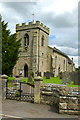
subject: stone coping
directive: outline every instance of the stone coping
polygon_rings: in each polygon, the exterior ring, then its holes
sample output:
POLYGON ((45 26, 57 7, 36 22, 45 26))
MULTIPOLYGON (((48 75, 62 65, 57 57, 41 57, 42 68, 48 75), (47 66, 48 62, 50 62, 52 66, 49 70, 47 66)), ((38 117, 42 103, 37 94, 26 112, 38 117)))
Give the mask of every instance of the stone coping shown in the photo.
POLYGON ((38 76, 34 78, 34 81, 43 81, 43 78, 39 76, 38 76))
MULTIPOLYGON (((66 87, 66 85, 58 84, 46 83, 41 84, 44 86, 57 86, 62 87, 60 86, 65 87, 66 87)), ((67 87, 68 87, 68 86, 67 85, 67 87)))
POLYGON ((4 74, 0 76, 0 78, 5 79, 9 78, 8 77, 8 76, 4 74))

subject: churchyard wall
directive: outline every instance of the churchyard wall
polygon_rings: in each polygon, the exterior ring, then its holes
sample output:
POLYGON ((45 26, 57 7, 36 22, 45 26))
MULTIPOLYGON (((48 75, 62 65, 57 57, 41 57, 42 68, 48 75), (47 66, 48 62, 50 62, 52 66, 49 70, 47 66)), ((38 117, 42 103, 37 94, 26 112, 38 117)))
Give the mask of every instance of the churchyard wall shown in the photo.
POLYGON ((47 84, 43 84, 40 89, 40 103, 52 105, 55 105, 53 104, 57 105, 57 106, 59 109, 59 113, 76 114, 80 114, 80 94, 79 94, 80 92, 77 87, 69 87, 65 85, 61 85, 47 84))

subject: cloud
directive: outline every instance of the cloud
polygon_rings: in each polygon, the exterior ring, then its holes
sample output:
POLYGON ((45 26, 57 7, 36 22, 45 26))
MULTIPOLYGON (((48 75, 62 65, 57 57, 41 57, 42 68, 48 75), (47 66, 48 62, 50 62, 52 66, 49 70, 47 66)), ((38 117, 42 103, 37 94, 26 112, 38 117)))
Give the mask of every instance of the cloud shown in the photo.
POLYGON ((16 2, 0 3, 0 12, 2 15, 5 22, 8 22, 8 27, 11 31, 13 33, 15 32, 15 28, 17 23, 21 24, 21 23, 25 22, 27 23, 33 19, 32 14, 33 13, 35 14, 34 18, 36 22, 36 20, 40 20, 44 24, 50 28, 49 45, 52 46, 56 46, 62 51, 71 56, 71 55, 76 57, 78 54, 77 55, 78 49, 78 1, 76 0, 52 0, 48 1, 44 0, 38 0, 38 2, 16 2))
POLYGON ((52 48, 55 47, 62 51, 66 54, 70 56, 72 55, 73 56, 78 56, 78 49, 68 47, 53 45, 55 46, 50 45, 52 48))
POLYGON ((73 13, 66 12, 66 13, 61 14, 57 15, 53 12, 49 12, 47 13, 42 13, 40 17, 42 17, 40 18, 51 26, 55 26, 54 27, 59 29, 60 28, 70 28, 76 26, 78 23, 76 19, 77 16, 76 15, 74 12, 75 15, 73 15, 73 13), (46 17, 43 17, 44 16, 46 17), (74 16, 75 16, 75 17, 74 18, 74 16))

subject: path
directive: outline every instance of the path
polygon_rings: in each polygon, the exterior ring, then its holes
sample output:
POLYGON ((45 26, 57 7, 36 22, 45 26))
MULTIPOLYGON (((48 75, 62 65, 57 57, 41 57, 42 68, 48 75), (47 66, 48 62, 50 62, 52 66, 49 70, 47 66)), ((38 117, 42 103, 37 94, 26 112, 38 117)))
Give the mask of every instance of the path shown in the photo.
POLYGON ((59 114, 58 113, 58 109, 54 106, 55 107, 48 106, 50 105, 37 104, 26 102, 22 102, 10 100, 7 100, 3 101, 2 107, 3 111, 2 114, 8 116, 9 117, 10 116, 14 117, 27 118, 77 118, 78 117, 77 115, 75 116, 76 115, 71 116, 73 115, 59 114))

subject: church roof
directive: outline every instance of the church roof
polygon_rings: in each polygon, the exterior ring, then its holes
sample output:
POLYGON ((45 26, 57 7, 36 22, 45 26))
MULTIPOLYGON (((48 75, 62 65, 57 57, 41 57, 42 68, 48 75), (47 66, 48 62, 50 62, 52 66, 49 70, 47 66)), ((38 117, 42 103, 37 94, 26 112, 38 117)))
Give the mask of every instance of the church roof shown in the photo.
POLYGON ((66 57, 69 57, 67 55, 55 47, 54 46, 53 51, 57 51, 56 52, 61 54, 62 55, 66 57))
POLYGON ((53 49, 53 53, 54 51, 66 57, 67 59, 68 57, 68 63, 71 64, 72 64, 72 61, 66 54, 55 47, 53 48, 49 46, 48 47, 53 49))

